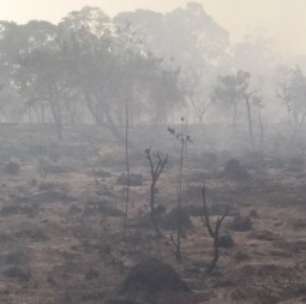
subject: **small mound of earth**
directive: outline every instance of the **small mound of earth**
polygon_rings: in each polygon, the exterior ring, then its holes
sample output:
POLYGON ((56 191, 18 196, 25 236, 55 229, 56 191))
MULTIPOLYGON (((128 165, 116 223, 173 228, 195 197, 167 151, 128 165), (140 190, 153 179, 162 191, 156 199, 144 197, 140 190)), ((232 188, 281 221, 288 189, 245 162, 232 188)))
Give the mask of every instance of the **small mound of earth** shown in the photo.
POLYGON ((183 281, 175 270, 169 265, 164 263, 157 259, 152 258, 138 264, 132 268, 126 278, 118 289, 115 295, 109 304, 121 303, 140 304, 167 304, 171 303, 182 304, 190 304, 195 303, 190 289, 187 284, 183 281))

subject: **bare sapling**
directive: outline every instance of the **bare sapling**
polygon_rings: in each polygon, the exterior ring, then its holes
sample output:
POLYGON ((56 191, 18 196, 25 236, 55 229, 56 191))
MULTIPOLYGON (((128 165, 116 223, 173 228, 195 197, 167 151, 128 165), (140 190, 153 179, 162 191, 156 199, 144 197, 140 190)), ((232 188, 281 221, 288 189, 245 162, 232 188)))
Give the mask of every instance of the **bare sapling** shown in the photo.
POLYGON ((153 154, 152 153, 151 148, 150 150, 149 148, 145 150, 147 160, 148 160, 150 168, 151 181, 150 190, 150 197, 149 201, 150 209, 150 216, 152 224, 157 236, 161 235, 160 227, 159 229, 158 216, 156 206, 156 200, 157 184, 161 175, 165 169, 166 166, 168 162, 168 155, 164 156, 162 156, 160 152, 157 152, 153 154))
POLYGON ((129 110, 129 104, 128 100, 126 100, 125 105, 125 127, 124 146, 125 160, 126 180, 125 192, 124 207, 124 230, 126 234, 128 222, 129 209, 130 193, 130 168, 129 147, 129 132, 130 127, 129 110))
POLYGON ((202 188, 202 202, 203 214, 201 217, 203 225, 206 227, 209 235, 213 240, 214 251, 214 255, 212 260, 209 266, 208 265, 207 273, 211 273, 215 268, 217 265, 220 255, 219 249, 220 247, 219 241, 220 239, 220 233, 222 225, 226 217, 228 216, 229 212, 229 208, 226 208, 223 215, 216 220, 214 227, 213 224, 212 224, 208 206, 207 207, 206 189, 205 184, 202 188))
POLYGON ((177 132, 174 128, 168 128, 169 133, 174 136, 177 141, 178 141, 180 146, 179 151, 179 168, 177 186, 177 205, 176 238, 172 237, 171 240, 175 248, 175 255, 178 262, 182 261, 182 251, 181 247, 183 232, 183 222, 182 220, 183 216, 182 197, 184 180, 183 182, 184 172, 185 158, 188 144, 192 142, 190 136, 186 134, 184 128, 184 124, 185 120, 183 116, 181 119, 181 131, 177 132))

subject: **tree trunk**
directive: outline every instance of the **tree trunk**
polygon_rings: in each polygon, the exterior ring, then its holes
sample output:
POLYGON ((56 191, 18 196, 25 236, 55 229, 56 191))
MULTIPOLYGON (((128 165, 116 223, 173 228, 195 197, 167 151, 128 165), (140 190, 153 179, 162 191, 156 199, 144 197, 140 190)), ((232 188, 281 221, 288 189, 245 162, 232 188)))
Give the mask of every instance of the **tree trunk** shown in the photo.
POLYGON ((209 273, 213 272, 213 271, 216 267, 220 256, 219 251, 219 235, 216 235, 214 239, 214 256, 212 261, 211 262, 210 266, 208 268, 207 273, 209 273))
POLYGON ((151 220, 152 224, 157 236, 158 236, 161 234, 157 220, 156 213, 155 202, 156 184, 154 181, 151 185, 150 190, 150 210, 151 220))
POLYGON ((237 105, 234 101, 233 108, 233 115, 232 122, 232 126, 234 133, 236 133, 237 125, 237 118, 238 112, 237 105))
POLYGON ((252 114, 251 105, 249 101, 249 96, 247 96, 246 99, 247 118, 248 122, 249 138, 250 138, 251 146, 253 150, 255 149, 254 136, 253 129, 253 125, 252 114))
POLYGON ((62 115, 60 107, 55 100, 50 100, 49 103, 55 127, 56 133, 58 140, 62 140, 63 138, 63 126, 62 115))
POLYGON ((109 112, 105 110, 104 112, 104 116, 105 120, 103 120, 101 116, 98 112, 96 108, 93 104, 92 97, 89 93, 85 93, 85 96, 87 107, 94 120, 97 125, 107 128, 110 132, 114 139, 120 143, 122 143, 124 139, 119 129, 115 124, 109 112))
POLYGON ((177 207, 178 211, 177 220, 176 242, 177 246, 176 251, 176 257, 179 262, 181 261, 182 257, 181 248, 182 228, 182 203, 183 183, 183 177, 184 161, 185 143, 185 139, 183 139, 181 143, 180 152, 180 157, 178 183, 178 190, 177 207))
POLYGON ((265 135, 264 128, 264 126, 262 116, 261 110, 259 110, 259 114, 258 117, 259 121, 260 135, 260 145, 263 150, 265 135))
POLYGON ((125 206, 124 210, 125 221, 124 225, 125 227, 125 231, 127 228, 127 224, 129 208, 130 192, 130 171, 129 152, 129 107, 128 100, 126 100, 125 107, 125 116, 126 120, 125 125, 125 138, 124 145, 125 155, 126 175, 126 180, 125 199, 125 206))

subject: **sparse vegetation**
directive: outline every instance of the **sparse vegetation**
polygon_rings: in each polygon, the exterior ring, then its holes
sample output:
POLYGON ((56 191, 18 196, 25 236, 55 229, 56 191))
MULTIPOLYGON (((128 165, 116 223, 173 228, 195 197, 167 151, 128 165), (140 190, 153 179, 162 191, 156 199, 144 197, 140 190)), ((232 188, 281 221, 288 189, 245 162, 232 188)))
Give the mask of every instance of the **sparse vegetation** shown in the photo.
POLYGON ((232 222, 231 224, 231 228, 235 231, 243 232, 248 231, 252 229, 252 222, 250 217, 240 216, 242 215, 238 215, 234 217, 232 222))
POLYGON ((20 164, 16 163, 18 162, 11 161, 10 162, 6 164, 4 168, 4 172, 7 174, 14 175, 18 175, 20 172, 20 164))
MULTIPOLYGON (((232 33, 214 19, 214 11, 206 12, 200 3, 190 3, 163 13, 150 11, 150 0, 146 9, 138 8, 109 17, 100 7, 86 7, 72 11, 56 23, 41 19, 26 21, 24 0, 18 0, 18 14, 23 23, 0 20, 0 303, 93 304, 216 304, 277 304, 305 303, 306 249, 306 139, 306 73, 305 40, 298 38, 299 15, 306 11, 290 2, 290 8, 300 10, 290 25, 285 19, 291 15, 291 9, 278 15, 289 0, 284 0, 277 6, 266 5, 260 8, 261 21, 269 20, 263 15, 272 10, 271 18, 282 14, 282 22, 272 22, 285 30, 270 31, 283 33, 280 40, 253 32, 240 39, 235 39, 242 33, 232 33), (295 35, 285 36, 293 25, 295 35)), ((232 3, 236 23, 240 25, 247 1, 238 1, 242 6, 232 3)), ((247 19, 249 23, 260 4, 254 1, 247 19)), ((49 5, 47 10, 65 9, 67 0, 61 6, 49 5)), ((216 12, 226 7, 228 0, 216 6, 216 12)), ((33 14, 43 6, 33 4, 33 14)), ((112 1, 106 1, 103 5, 106 11, 112 1)))
POLYGON ((158 207, 156 206, 156 202, 157 184, 161 175, 165 169, 166 166, 168 162, 168 155, 164 156, 162 156, 160 152, 156 152, 156 153, 152 155, 151 148, 150 150, 149 148, 145 150, 146 157, 149 163, 151 179, 150 192, 150 197, 149 201, 150 209, 150 216, 152 223, 153 226, 157 235, 160 235, 159 222, 160 219, 157 217, 159 216, 158 211, 158 207))
POLYGON ((178 170, 177 193, 177 205, 175 214, 177 219, 176 222, 177 227, 176 228, 176 239, 172 235, 171 240, 175 248, 175 254, 178 261, 182 261, 182 253, 181 246, 183 231, 183 226, 184 212, 182 204, 183 204, 183 196, 184 175, 184 171, 185 159, 187 151, 187 146, 191 143, 191 139, 190 135, 186 134, 186 130, 184 128, 185 120, 183 116, 181 119, 181 130, 177 131, 172 128, 168 128, 168 132, 179 142, 179 159, 178 170))
MULTIPOLYGON (((220 254, 219 252, 221 243, 220 236, 222 225, 229 212, 229 209, 226 209, 226 210, 222 216, 218 218, 214 226, 212 224, 207 203, 206 192, 206 188, 204 185, 202 188, 202 200, 203 214, 202 221, 206 228, 210 237, 213 239, 214 255, 212 260, 207 270, 208 273, 210 273, 214 270, 217 265, 219 258, 220 254)), ((222 239, 223 245, 225 240, 226 239, 222 239)))

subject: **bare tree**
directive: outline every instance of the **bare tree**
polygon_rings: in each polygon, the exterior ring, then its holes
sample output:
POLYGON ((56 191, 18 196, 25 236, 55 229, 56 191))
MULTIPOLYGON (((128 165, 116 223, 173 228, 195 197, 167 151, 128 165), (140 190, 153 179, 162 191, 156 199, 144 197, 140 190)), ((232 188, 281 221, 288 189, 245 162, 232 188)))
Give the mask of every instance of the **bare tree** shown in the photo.
POLYGON ((180 145, 179 160, 179 169, 177 185, 178 189, 177 190, 177 219, 176 238, 171 238, 172 242, 175 246, 176 250, 176 257, 179 262, 182 258, 181 246, 181 242, 183 233, 182 221, 183 213, 182 203, 183 183, 183 175, 184 171, 185 157, 187 149, 188 144, 192 142, 190 136, 186 134, 184 128, 184 124, 185 120, 183 116, 181 119, 181 131, 177 133, 176 129, 168 128, 169 133, 175 137, 178 141, 180 145))
POLYGON ((125 105, 125 127, 124 146, 125 156, 126 176, 125 199, 124 214, 124 228, 126 232, 127 227, 128 215, 129 211, 130 191, 130 169, 129 148, 129 130, 130 126, 129 111, 129 104, 128 100, 126 100, 125 105))
POLYGON ((204 76, 203 70, 206 70, 202 67, 198 68, 199 69, 191 68, 183 73, 183 77, 182 84, 184 88, 185 95, 188 105, 193 109, 193 114, 196 118, 197 122, 201 125, 203 124, 205 116, 209 109, 212 104, 212 102, 208 94, 210 84, 207 80, 207 75, 204 76))
POLYGON ((209 210, 207 205, 206 190, 205 184, 202 188, 202 201, 203 215, 201 218, 204 226, 206 227, 208 232, 210 236, 213 240, 214 250, 214 255, 212 260, 207 270, 208 273, 211 273, 215 268, 218 262, 220 255, 219 250, 219 246, 220 232, 222 224, 227 216, 228 216, 229 211, 228 207, 222 216, 218 218, 214 226, 214 228, 211 222, 209 210))
POLYGON ((262 113, 264 108, 263 99, 260 95, 256 94, 252 97, 253 104, 257 110, 258 123, 259 127, 259 143, 262 150, 264 148, 265 134, 265 127, 263 117, 263 113, 262 113))
POLYGON ((168 161, 168 155, 164 156, 164 157, 158 152, 152 155, 151 148, 150 150, 149 148, 145 150, 146 156, 150 166, 151 181, 150 190, 150 215, 152 223, 153 226, 157 235, 161 235, 160 231, 157 216, 156 204, 155 195, 157 190, 156 186, 158 181, 166 166, 168 161))
POLYGON ((228 106, 232 108, 233 114, 232 126, 235 134, 237 130, 236 130, 238 115, 238 110, 241 102, 245 102, 246 108, 246 115, 248 126, 249 137, 251 146, 254 151, 255 146, 254 133, 253 127, 252 106, 252 97, 255 93, 250 91, 250 81, 251 77, 250 73, 243 71, 239 70, 237 73, 224 76, 220 76, 211 97, 213 102, 221 102, 228 106))
POLYGON ((292 130, 292 135, 290 140, 294 142, 302 129, 305 123, 306 117, 305 94, 306 96, 306 77, 300 67, 296 66, 295 68, 286 71, 285 80, 279 84, 279 89, 277 93, 277 97, 286 105, 289 123, 289 126, 292 130))

